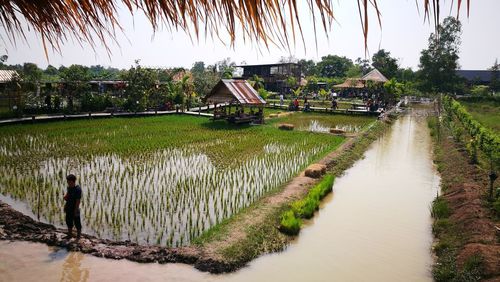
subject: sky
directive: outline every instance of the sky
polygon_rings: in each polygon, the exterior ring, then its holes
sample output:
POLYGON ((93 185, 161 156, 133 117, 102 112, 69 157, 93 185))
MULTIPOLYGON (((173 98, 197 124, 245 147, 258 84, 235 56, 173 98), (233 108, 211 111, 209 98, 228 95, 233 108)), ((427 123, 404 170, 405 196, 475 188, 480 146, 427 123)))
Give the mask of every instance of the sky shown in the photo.
MULTIPOLYGON (((202 36, 199 40, 192 40, 185 32, 164 30, 154 32, 144 15, 137 13, 132 16, 129 12, 122 8, 119 12, 119 20, 125 30, 117 35, 117 44, 110 44, 110 54, 100 45, 93 50, 89 45, 81 45, 73 41, 63 44, 59 53, 49 51, 49 59, 46 58, 39 36, 33 31, 27 32, 27 41, 19 40, 14 44, 8 40, 5 31, 1 28, 0 54, 8 54, 8 64, 32 62, 44 68, 49 64, 56 66, 73 64, 110 66, 120 68, 129 68, 137 58, 141 60, 141 65, 153 67, 181 67, 190 68, 196 60, 211 64, 228 57, 238 64, 244 62, 248 64, 275 63, 283 56, 291 56, 319 61, 321 57, 330 54, 345 56, 354 60, 359 57, 365 58, 364 39, 359 18, 356 0, 344 1, 336 0, 333 4, 336 21, 326 35, 320 23, 316 23, 320 28, 315 39, 312 19, 305 1, 298 1, 302 27, 304 32, 305 46, 299 38, 295 47, 290 50, 272 46, 268 48, 244 41, 239 36, 232 48, 228 44, 202 36)), ((378 0, 379 6, 382 13, 382 26, 380 27, 372 9, 369 20, 368 57, 381 48, 390 51, 392 56, 398 58, 400 66, 417 69, 421 50, 427 47, 428 37, 434 29, 432 23, 424 22, 423 11, 418 11, 414 0, 378 0)), ((460 17, 463 27, 460 64, 462 69, 488 69, 500 55, 500 38, 499 34, 500 20, 500 1, 496 0, 471 1, 470 17, 467 18, 464 4, 460 17)), ((441 18, 450 15, 451 0, 444 1, 441 18)), ((451 15, 456 16, 456 7, 452 8, 451 15)))

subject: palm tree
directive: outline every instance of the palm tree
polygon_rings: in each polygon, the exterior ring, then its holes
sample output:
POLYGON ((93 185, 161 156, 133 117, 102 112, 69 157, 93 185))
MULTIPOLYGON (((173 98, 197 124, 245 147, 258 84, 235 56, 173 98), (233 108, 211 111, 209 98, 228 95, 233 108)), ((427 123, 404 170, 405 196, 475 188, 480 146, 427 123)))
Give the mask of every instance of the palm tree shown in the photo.
POLYGON ((184 96, 185 97, 187 97, 187 108, 189 109, 191 106, 191 100, 194 87, 194 85, 193 83, 190 75, 187 74, 182 77, 182 79, 178 82, 179 84, 180 90, 184 96))
POLYGON ((249 79, 249 81, 252 86, 255 90, 260 90, 258 89, 264 88, 264 82, 265 82, 263 78, 262 78, 257 75, 253 75, 251 79, 249 79))

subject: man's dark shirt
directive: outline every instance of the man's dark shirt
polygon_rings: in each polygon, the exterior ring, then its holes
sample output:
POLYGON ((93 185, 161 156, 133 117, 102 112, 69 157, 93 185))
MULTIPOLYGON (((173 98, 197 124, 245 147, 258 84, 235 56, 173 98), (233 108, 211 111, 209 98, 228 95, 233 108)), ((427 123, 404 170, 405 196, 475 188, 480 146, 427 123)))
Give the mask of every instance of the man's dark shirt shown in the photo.
POLYGON ((68 198, 65 205, 65 209, 64 209, 66 213, 74 213, 75 211, 76 204, 77 200, 80 200, 82 196, 82 192, 81 187, 77 185, 73 188, 67 187, 67 192, 68 198))

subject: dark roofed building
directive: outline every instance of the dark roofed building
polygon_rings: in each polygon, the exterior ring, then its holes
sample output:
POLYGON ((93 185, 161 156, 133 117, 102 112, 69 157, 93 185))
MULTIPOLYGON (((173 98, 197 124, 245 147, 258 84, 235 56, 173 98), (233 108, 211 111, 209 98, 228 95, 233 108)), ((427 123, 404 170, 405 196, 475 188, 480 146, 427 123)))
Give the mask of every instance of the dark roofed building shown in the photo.
POLYGON ((286 85, 286 79, 289 77, 295 77, 296 81, 300 83, 302 74, 300 65, 296 63, 280 63, 276 64, 248 65, 244 65, 236 66, 243 68, 242 79, 249 79, 256 75, 260 76, 264 81, 264 86, 266 90, 277 92, 284 93, 288 91, 288 85, 286 85))
POLYGON ((467 82, 469 84, 480 84, 485 85, 490 83, 493 76, 493 71, 487 70, 457 70, 456 73, 458 76, 464 78, 467 82))

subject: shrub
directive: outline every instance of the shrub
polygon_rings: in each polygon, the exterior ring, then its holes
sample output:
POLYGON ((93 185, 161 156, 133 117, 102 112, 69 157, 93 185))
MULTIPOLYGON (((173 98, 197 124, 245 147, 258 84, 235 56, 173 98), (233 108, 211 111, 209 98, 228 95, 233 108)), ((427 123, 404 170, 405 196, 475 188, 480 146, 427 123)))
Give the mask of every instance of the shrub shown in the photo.
POLYGON ((301 220, 297 218, 292 210, 289 210, 282 213, 281 218, 280 227, 280 231, 286 234, 291 235, 295 235, 299 233, 301 225, 301 220))

